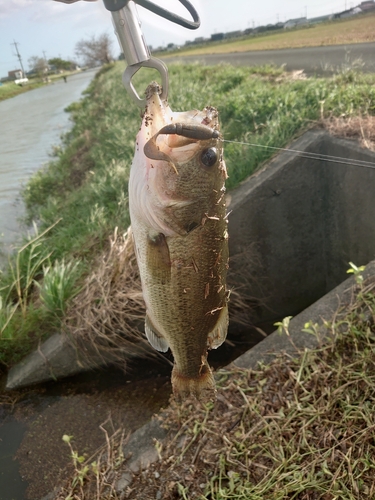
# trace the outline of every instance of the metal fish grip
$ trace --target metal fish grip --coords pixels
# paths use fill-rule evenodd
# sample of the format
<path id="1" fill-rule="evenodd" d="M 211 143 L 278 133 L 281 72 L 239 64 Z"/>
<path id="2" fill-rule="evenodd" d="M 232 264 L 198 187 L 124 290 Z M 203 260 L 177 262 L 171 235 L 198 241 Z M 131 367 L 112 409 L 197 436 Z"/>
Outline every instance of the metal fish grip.
<path id="1" fill-rule="evenodd" d="M 166 101 L 168 94 L 168 71 L 166 65 L 160 60 L 151 56 L 141 29 L 141 24 L 137 14 L 136 5 L 137 4 L 166 19 L 179 25 L 189 29 L 197 29 L 200 25 L 200 20 L 198 14 L 192 4 L 187 0 L 178 0 L 192 16 L 192 20 L 188 20 L 165 9 L 148 0 L 103 0 L 105 6 L 112 14 L 112 18 L 118 40 L 124 54 L 125 59 L 128 65 L 123 74 L 123 83 L 128 92 L 136 104 L 143 108 L 146 103 L 146 99 L 140 98 L 132 83 L 132 79 L 135 73 L 142 67 L 154 68 L 159 72 L 162 82 L 162 89 L 161 99 Z"/>

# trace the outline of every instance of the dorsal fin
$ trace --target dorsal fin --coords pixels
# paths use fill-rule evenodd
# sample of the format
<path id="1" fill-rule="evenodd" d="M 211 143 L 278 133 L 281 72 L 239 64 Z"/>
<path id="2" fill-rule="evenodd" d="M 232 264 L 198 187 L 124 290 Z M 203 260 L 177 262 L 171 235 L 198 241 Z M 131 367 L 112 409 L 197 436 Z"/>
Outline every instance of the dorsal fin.
<path id="1" fill-rule="evenodd" d="M 152 347 L 158 351 L 163 352 L 167 352 L 169 348 L 169 344 L 164 338 L 157 330 L 152 323 L 148 315 L 146 313 L 145 324 L 145 333 L 148 340 Z"/>

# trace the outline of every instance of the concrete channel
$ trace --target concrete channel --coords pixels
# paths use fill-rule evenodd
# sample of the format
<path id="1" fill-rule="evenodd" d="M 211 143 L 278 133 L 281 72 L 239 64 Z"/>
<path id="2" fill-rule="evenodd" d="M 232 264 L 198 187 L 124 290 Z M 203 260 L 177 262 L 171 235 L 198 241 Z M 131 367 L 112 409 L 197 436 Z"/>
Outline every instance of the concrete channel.
<path id="1" fill-rule="evenodd" d="M 375 184 L 375 154 L 360 147 L 356 141 L 336 138 L 321 130 L 313 130 L 306 133 L 291 144 L 290 150 L 311 154 L 320 154 L 322 159 L 315 159 L 286 151 L 279 154 L 262 169 L 250 177 L 228 195 L 230 215 L 229 220 L 230 248 L 231 261 L 229 278 L 231 286 L 238 288 L 249 305 L 247 315 L 253 325 L 259 326 L 272 324 L 281 318 L 298 314 L 345 280 L 350 261 L 358 265 L 366 264 L 375 258 L 375 199 L 372 188 Z M 9 371 L 6 389 L 14 389 L 72 375 L 91 368 L 83 360 L 84 354 L 77 351 L 57 332 L 37 350 Z M 349 161 L 362 162 L 366 167 L 353 166 Z M 337 162 L 337 158 L 343 158 L 346 163 Z M 136 351 L 128 354 L 133 358 L 137 355 Z M 99 359 L 92 359 L 98 367 Z"/>
<path id="2" fill-rule="evenodd" d="M 363 275 L 364 279 L 375 279 L 375 199 L 372 188 L 375 184 L 375 154 L 361 148 L 355 142 L 334 138 L 322 131 L 311 131 L 291 145 L 291 149 L 342 158 L 369 162 L 368 168 L 358 167 L 282 153 L 259 172 L 248 179 L 231 194 L 229 231 L 231 240 L 231 256 L 244 255 L 243 259 L 233 259 L 237 268 L 231 270 L 239 278 L 244 277 L 245 293 L 259 302 L 253 313 L 254 324 L 288 316 L 295 316 L 289 323 L 289 335 L 276 331 L 231 363 L 240 368 L 256 368 L 260 362 L 266 364 L 282 351 L 294 356 L 299 351 L 316 347 L 329 333 L 324 326 L 324 321 L 330 321 L 336 313 L 350 303 L 355 283 L 354 277 L 347 278 L 348 263 L 367 264 Z M 133 473 L 159 459 L 154 443 L 166 438 L 167 433 L 159 420 L 155 419 L 133 433 L 123 450 L 125 456 L 129 456 L 126 470 L 118 483 L 119 494 L 131 485 Z M 320 339 L 302 330 L 306 322 L 320 325 Z"/>
<path id="3" fill-rule="evenodd" d="M 335 138 L 321 130 L 313 130 L 306 133 L 290 145 L 290 150 L 304 152 L 299 153 L 284 151 L 273 158 L 267 165 L 228 194 L 231 266 L 230 271 L 230 285 L 238 288 L 249 306 L 247 314 L 254 325 L 261 327 L 292 315 L 289 331 L 293 342 L 285 335 L 274 332 L 233 362 L 237 366 L 245 368 L 257 367 L 258 362 L 268 362 L 274 355 L 284 351 L 292 353 L 294 349 L 314 348 L 317 339 L 301 331 L 307 321 L 322 324 L 323 320 L 330 320 L 340 306 L 348 302 L 354 282 L 346 273 L 350 261 L 358 265 L 367 265 L 364 277 L 375 277 L 375 199 L 372 188 L 375 184 L 375 154 L 360 147 L 356 141 Z M 80 357 L 58 333 L 8 373 L 7 388 L 17 388 L 73 374 L 90 367 L 82 366 Z M 130 456 L 128 471 L 121 480 L 121 490 L 125 489 L 131 482 L 133 472 L 157 459 L 153 439 L 163 440 L 166 432 L 153 420 L 133 433 L 123 453 Z M 308 158 L 308 154 L 320 154 L 322 159 Z M 54 498 L 52 493 L 43 500 Z"/>

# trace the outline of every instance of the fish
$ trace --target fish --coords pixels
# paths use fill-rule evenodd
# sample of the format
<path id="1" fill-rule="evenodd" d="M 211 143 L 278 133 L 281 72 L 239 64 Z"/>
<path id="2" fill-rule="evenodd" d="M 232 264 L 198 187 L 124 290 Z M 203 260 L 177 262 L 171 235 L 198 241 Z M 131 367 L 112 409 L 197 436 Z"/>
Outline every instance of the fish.
<path id="1" fill-rule="evenodd" d="M 135 250 L 146 308 L 145 333 L 150 344 L 158 351 L 165 352 L 170 348 L 174 359 L 171 379 L 173 392 L 176 400 L 182 400 L 191 395 L 199 399 L 213 398 L 216 392 L 213 374 L 207 360 L 208 350 L 218 348 L 225 340 L 228 328 L 228 292 L 226 286 L 229 254 L 226 206 L 225 201 L 225 183 L 227 172 L 223 156 L 222 137 L 220 133 L 218 111 L 209 105 L 203 111 L 195 110 L 173 113 L 167 101 L 161 101 L 161 87 L 154 81 L 146 89 L 146 105 L 141 127 L 137 135 L 134 158 L 131 167 L 129 181 L 129 210 Z"/>

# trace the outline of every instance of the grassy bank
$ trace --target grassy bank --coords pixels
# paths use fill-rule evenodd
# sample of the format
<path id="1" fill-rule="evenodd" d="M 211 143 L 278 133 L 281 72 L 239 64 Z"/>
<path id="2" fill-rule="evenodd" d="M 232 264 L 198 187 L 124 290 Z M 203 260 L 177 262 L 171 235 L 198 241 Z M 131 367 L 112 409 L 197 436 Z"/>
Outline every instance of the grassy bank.
<path id="1" fill-rule="evenodd" d="M 84 277 L 91 273 L 93 263 L 108 247 L 109 238 L 117 227 L 120 235 L 129 225 L 127 189 L 130 166 L 134 150 L 135 137 L 140 125 L 140 112 L 131 101 L 121 83 L 123 65 L 119 63 L 103 69 L 93 81 L 82 100 L 70 106 L 73 128 L 66 136 L 61 147 L 55 149 L 55 158 L 48 166 L 33 176 L 23 192 L 29 221 L 34 220 L 38 223 L 38 235 L 24 242 L 23 246 L 11 261 L 10 268 L 0 276 L 0 361 L 5 366 L 12 365 L 44 336 L 56 330 L 65 314 L 69 301 L 78 291 Z M 280 69 L 270 67 L 256 68 L 233 68 L 229 66 L 203 67 L 196 65 L 170 65 L 170 103 L 173 110 L 180 111 L 212 105 L 219 109 L 224 139 L 264 146 L 283 147 L 293 138 L 325 117 L 375 114 L 375 77 L 348 71 L 329 79 L 295 80 Z M 241 144 L 227 143 L 224 149 L 229 173 L 228 188 L 232 188 L 254 171 L 274 154 L 273 150 Z M 154 76 L 150 73 L 136 75 L 136 86 L 143 90 Z"/>
<path id="2" fill-rule="evenodd" d="M 373 28 L 375 20 L 375 14 L 371 14 L 363 15 L 349 19 L 331 21 L 314 25 L 307 25 L 287 30 L 281 29 L 275 33 L 262 33 L 241 38 L 236 40 L 206 43 L 198 47 L 183 47 L 178 51 L 178 55 L 192 55 L 267 50 L 293 48 L 323 46 L 375 42 L 375 33 Z"/>
<path id="3" fill-rule="evenodd" d="M 69 435 L 62 438 L 69 444 L 75 469 L 70 479 L 56 494 L 56 500 L 72 498 L 83 500 L 116 498 L 182 500 L 285 500 L 346 500 L 373 499 L 375 495 L 374 389 L 375 377 L 375 284 L 373 278 L 367 282 L 361 281 L 361 274 L 355 269 L 357 284 L 353 289 L 353 300 L 324 325 L 330 339 L 314 350 L 299 352 L 293 357 L 281 354 L 269 365 L 260 364 L 256 369 L 225 369 L 218 372 L 218 394 L 216 403 L 200 404 L 191 399 L 181 404 L 172 403 L 160 417 L 169 434 L 165 440 L 154 443 L 160 458 L 142 472 L 130 473 L 122 448 L 123 438 L 120 429 L 96 455 L 86 460 L 80 455 Z M 320 326 L 308 323 L 303 330 L 320 339 Z M 125 489 L 119 487 L 123 475 L 132 477 L 132 483 Z M 288 333 L 288 324 L 285 320 L 279 327 Z"/>
<path id="4" fill-rule="evenodd" d="M 5 82 L 0 88 L 0 101 L 6 100 L 6 99 L 14 97 L 20 94 L 39 87 L 43 86 L 44 84 L 40 82 L 31 82 L 22 85 L 18 85 L 13 82 Z"/>

